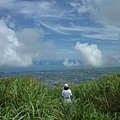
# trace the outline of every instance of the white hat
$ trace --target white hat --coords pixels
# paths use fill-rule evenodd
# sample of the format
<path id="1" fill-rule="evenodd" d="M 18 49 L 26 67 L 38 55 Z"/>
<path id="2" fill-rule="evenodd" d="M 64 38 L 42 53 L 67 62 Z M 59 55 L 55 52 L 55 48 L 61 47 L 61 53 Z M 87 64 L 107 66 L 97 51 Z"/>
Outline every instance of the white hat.
<path id="1" fill-rule="evenodd" d="M 64 84 L 64 87 L 68 87 L 68 84 Z"/>

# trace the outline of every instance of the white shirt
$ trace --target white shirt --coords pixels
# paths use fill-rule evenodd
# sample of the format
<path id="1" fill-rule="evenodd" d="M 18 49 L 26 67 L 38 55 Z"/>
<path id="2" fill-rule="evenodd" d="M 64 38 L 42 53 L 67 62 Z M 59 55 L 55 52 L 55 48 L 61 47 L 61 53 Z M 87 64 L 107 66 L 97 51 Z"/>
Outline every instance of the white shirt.
<path id="1" fill-rule="evenodd" d="M 70 89 L 66 90 L 64 90 L 62 91 L 62 95 L 64 98 L 64 102 L 71 102 L 71 100 L 70 96 L 72 96 L 72 93 Z"/>

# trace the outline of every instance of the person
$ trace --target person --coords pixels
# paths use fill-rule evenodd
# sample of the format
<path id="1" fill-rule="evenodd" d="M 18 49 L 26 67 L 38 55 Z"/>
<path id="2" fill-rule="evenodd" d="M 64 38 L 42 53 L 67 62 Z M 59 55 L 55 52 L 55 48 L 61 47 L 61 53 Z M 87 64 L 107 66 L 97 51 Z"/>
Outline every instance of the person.
<path id="1" fill-rule="evenodd" d="M 64 99 L 64 103 L 71 103 L 71 99 L 72 93 L 70 89 L 69 88 L 68 84 L 64 84 L 64 90 L 62 91 L 62 95 Z"/>

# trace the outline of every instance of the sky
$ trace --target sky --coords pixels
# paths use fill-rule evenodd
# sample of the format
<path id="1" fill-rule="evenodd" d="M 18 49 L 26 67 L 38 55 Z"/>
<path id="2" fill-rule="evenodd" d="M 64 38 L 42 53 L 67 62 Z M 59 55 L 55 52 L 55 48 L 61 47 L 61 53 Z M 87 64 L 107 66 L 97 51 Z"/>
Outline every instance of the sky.
<path id="1" fill-rule="evenodd" d="M 34 65 L 51 65 L 53 66 L 57 64 L 62 65 L 69 68 L 76 67 L 95 67 L 116 66 L 120 66 L 120 6 L 120 0 L 1 0 L 0 3 L 0 68 L 11 68 L 20 67 L 25 68 Z"/>

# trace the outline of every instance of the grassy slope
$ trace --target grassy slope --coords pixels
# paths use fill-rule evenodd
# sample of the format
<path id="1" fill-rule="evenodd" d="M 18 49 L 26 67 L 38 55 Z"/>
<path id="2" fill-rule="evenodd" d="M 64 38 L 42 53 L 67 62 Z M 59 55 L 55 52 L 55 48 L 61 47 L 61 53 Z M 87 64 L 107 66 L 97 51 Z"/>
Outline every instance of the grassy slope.
<path id="1" fill-rule="evenodd" d="M 111 77 L 106 77 L 108 76 L 103 77 L 99 80 L 94 80 L 89 82 L 83 83 L 79 85 L 75 85 L 70 87 L 71 88 L 73 93 L 72 101 L 72 113 L 70 116 L 69 111 L 69 106 L 64 105 L 63 102 L 61 95 L 62 89 L 62 87 L 50 88 L 47 87 L 43 84 L 39 84 L 35 79 L 35 78 L 28 77 L 14 78 L 6 78 L 1 80 L 0 83 L 0 120 L 120 120 L 120 75 L 114 75 Z"/>

